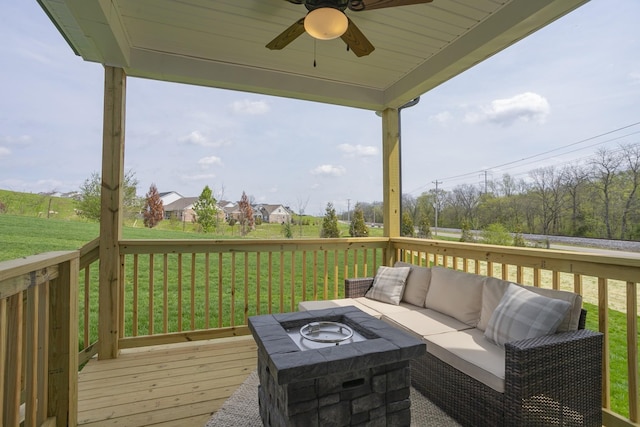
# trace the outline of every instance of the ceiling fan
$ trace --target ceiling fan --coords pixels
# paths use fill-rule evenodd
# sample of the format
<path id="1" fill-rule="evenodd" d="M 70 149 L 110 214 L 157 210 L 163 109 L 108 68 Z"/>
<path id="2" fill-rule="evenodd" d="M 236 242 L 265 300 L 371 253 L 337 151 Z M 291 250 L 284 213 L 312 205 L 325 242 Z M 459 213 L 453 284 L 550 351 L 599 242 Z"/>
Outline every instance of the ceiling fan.
<path id="1" fill-rule="evenodd" d="M 373 52 L 375 48 L 353 22 L 344 13 L 346 9 L 356 12 L 385 8 L 418 4 L 429 3 L 433 0 L 285 0 L 295 4 L 303 4 L 308 11 L 307 15 L 297 21 L 266 45 L 271 50 L 281 50 L 306 31 L 314 38 L 322 40 L 327 40 L 339 37 L 345 42 L 350 50 L 359 57 L 365 56 Z"/>

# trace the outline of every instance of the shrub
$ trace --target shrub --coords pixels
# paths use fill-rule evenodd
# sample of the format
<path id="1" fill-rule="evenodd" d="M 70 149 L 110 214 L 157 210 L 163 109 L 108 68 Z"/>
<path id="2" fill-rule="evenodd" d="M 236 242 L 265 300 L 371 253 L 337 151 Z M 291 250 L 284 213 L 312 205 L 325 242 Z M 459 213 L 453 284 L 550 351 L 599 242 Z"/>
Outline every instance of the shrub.
<path id="1" fill-rule="evenodd" d="M 499 223 L 494 223 L 487 226 L 482 232 L 482 239 L 483 243 L 496 245 L 509 246 L 513 243 L 513 239 L 511 235 L 508 231 L 505 226 Z"/>

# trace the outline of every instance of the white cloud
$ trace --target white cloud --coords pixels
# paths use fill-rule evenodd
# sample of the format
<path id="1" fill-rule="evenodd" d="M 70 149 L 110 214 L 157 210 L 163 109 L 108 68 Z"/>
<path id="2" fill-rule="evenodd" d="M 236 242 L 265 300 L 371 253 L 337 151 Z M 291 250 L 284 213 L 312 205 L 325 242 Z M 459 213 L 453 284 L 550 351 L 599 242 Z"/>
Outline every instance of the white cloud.
<path id="1" fill-rule="evenodd" d="M 180 142 L 188 144 L 201 146 L 206 147 L 219 147 L 230 144 L 230 141 L 222 139 L 223 140 L 211 140 L 208 136 L 203 133 L 199 131 L 193 131 L 190 133 L 180 138 Z"/>
<path id="2" fill-rule="evenodd" d="M 453 120 L 453 115 L 448 111 L 444 111 L 437 114 L 433 115 L 428 118 L 429 122 L 435 122 L 441 124 L 446 124 L 451 121 Z"/>
<path id="3" fill-rule="evenodd" d="M 255 115 L 260 115 L 268 113 L 270 110 L 270 105 L 265 101 L 261 101 L 241 100 L 239 101 L 234 101 L 231 105 L 232 110 L 236 113 L 242 114 Z"/>
<path id="4" fill-rule="evenodd" d="M 629 74 L 629 78 L 631 79 L 633 84 L 640 84 L 640 72 L 630 72 Z"/>
<path id="5" fill-rule="evenodd" d="M 182 175 L 181 178 L 182 181 L 185 182 L 202 181 L 215 178 L 217 176 L 214 174 L 195 174 L 193 175 Z"/>
<path id="6" fill-rule="evenodd" d="M 338 149 L 350 157 L 370 157 L 375 156 L 379 153 L 377 147 L 371 146 L 345 144 L 347 143 L 338 145 Z"/>
<path id="7" fill-rule="evenodd" d="M 336 176 L 336 177 L 344 175 L 346 173 L 346 169 L 342 166 L 337 166 L 325 164 L 318 166 L 310 171 L 312 175 Z"/>
<path id="8" fill-rule="evenodd" d="M 470 123 L 480 123 L 487 122 L 505 125 L 510 125 L 518 121 L 534 121 L 543 123 L 550 112 L 550 107 L 547 99 L 535 93 L 527 92 L 505 99 L 498 99 L 493 101 L 488 105 L 480 107 L 480 111 L 468 113 L 464 120 Z"/>
<path id="9" fill-rule="evenodd" d="M 209 157 L 204 157 L 198 160 L 198 164 L 203 168 L 207 168 L 213 165 L 222 165 L 222 162 L 220 158 L 216 156 L 207 156 Z"/>
<path id="10" fill-rule="evenodd" d="M 8 156 L 12 153 L 11 152 L 8 148 L 1 146 L 0 147 L 0 158 L 7 156 Z"/>
<path id="11" fill-rule="evenodd" d="M 0 142 L 7 144 L 18 145 L 28 144 L 32 140 L 31 136 L 27 135 L 21 135 L 19 136 L 0 136 Z"/>

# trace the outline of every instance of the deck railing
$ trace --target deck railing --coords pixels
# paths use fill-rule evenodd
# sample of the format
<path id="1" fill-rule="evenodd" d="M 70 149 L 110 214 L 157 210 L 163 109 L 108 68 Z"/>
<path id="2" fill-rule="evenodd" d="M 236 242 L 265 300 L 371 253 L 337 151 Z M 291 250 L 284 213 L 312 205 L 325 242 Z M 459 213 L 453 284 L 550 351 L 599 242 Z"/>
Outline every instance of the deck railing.
<path id="1" fill-rule="evenodd" d="M 77 327 L 77 284 L 79 255 L 77 251 L 67 252 L 53 252 L 10 261 L 0 262 L 0 404 L 1 424 L 5 426 L 59 426 L 76 425 L 77 411 L 77 368 L 78 364 Z"/>
<path id="2" fill-rule="evenodd" d="M 298 301 L 342 297 L 343 278 L 373 276 L 378 266 L 386 263 L 388 259 L 404 260 L 418 265 L 442 265 L 474 273 L 498 277 L 525 284 L 574 291 L 582 294 L 586 303 L 594 304 L 589 314 L 593 329 L 598 329 L 605 334 L 605 353 L 603 359 L 603 414 L 607 425 L 631 425 L 638 422 L 638 392 L 637 283 L 640 279 L 640 260 L 579 253 L 403 238 L 371 238 L 367 239 L 346 239 L 242 241 L 125 241 L 121 243 L 123 283 L 121 313 L 121 348 L 248 333 L 246 326 L 248 316 L 273 312 L 296 311 Z M 626 328 L 626 354 L 612 353 L 609 340 L 611 328 Z M 611 379 L 611 360 L 615 360 L 614 369 L 624 369 L 627 382 L 621 391 L 618 383 L 612 392 Z M 626 325 L 610 324 L 610 310 L 625 313 Z M 612 408 L 612 394 L 616 402 L 623 401 L 623 407 Z"/>
<path id="3" fill-rule="evenodd" d="M 536 286 L 570 290 L 581 293 L 589 309 L 588 326 L 603 332 L 605 337 L 605 353 L 603 359 L 603 415 L 605 425 L 638 426 L 638 283 L 640 279 L 640 260 L 580 253 L 403 238 L 364 238 L 354 239 L 178 241 L 172 240 L 127 240 L 120 243 L 121 261 L 120 348 L 247 334 L 247 320 L 249 316 L 274 312 L 296 311 L 299 301 L 342 297 L 343 278 L 373 276 L 378 267 L 394 260 L 402 260 L 420 265 L 440 265 Z M 7 355 L 18 351 L 11 325 L 19 323 L 18 300 L 24 299 L 28 320 L 47 297 L 40 297 L 39 303 L 29 302 L 30 286 L 19 289 L 6 284 L 19 282 L 14 277 L 36 277 L 40 268 L 57 266 L 59 272 L 56 280 L 49 272 L 43 286 L 49 287 L 49 307 L 60 307 L 60 300 L 64 295 L 51 296 L 51 289 L 70 289 L 75 283 L 67 277 L 75 268 L 81 284 L 77 292 L 80 310 L 78 335 L 81 341 L 81 359 L 94 354 L 97 346 L 98 244 L 93 242 L 66 261 L 53 257 L 11 261 L 11 267 L 1 263 L 0 274 L 0 330 L 0 361 L 5 368 L 0 370 L 0 375 L 11 371 Z M 34 401 L 28 384 L 41 384 L 26 374 L 7 377 L 0 405 L 4 404 L 3 417 L 15 417 L 16 401 L 33 412 L 33 402 L 47 401 L 38 394 Z M 69 337 L 56 336 L 51 347 L 78 344 Z M 26 385 L 19 401 L 6 391 L 17 389 L 17 380 Z M 28 336 L 40 328 L 27 321 L 21 334 Z M 612 346 L 611 337 L 621 336 L 623 342 Z M 33 342 L 24 355 L 35 354 Z M 43 369 L 39 362 L 35 362 L 32 372 Z M 20 366 L 31 366 L 24 357 Z M 612 407 L 612 401 L 623 404 Z"/>

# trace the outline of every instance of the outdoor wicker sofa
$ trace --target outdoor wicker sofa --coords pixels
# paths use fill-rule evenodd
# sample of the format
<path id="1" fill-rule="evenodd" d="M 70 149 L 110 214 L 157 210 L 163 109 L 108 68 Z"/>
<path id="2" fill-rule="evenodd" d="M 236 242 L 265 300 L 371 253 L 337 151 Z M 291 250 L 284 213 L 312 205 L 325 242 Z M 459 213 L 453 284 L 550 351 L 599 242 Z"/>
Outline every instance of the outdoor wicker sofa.
<path id="1" fill-rule="evenodd" d="M 427 354 L 411 362 L 411 382 L 414 387 L 461 424 L 467 426 L 542 426 L 551 425 L 602 426 L 601 398 L 602 334 L 584 329 L 586 316 L 581 296 L 573 293 L 511 284 L 505 281 L 439 267 L 429 268 L 397 263 L 395 267 L 409 267 L 410 271 L 400 298 L 389 302 L 372 292 L 373 278 L 345 279 L 345 299 L 325 301 L 308 301 L 300 303 L 300 310 L 307 310 L 351 305 L 422 338 L 427 346 Z M 556 331 L 532 338 L 504 342 L 501 346 L 486 337 L 496 326 L 496 317 L 505 311 L 506 290 L 514 291 L 513 285 L 549 299 L 564 300 L 571 304 Z"/>

